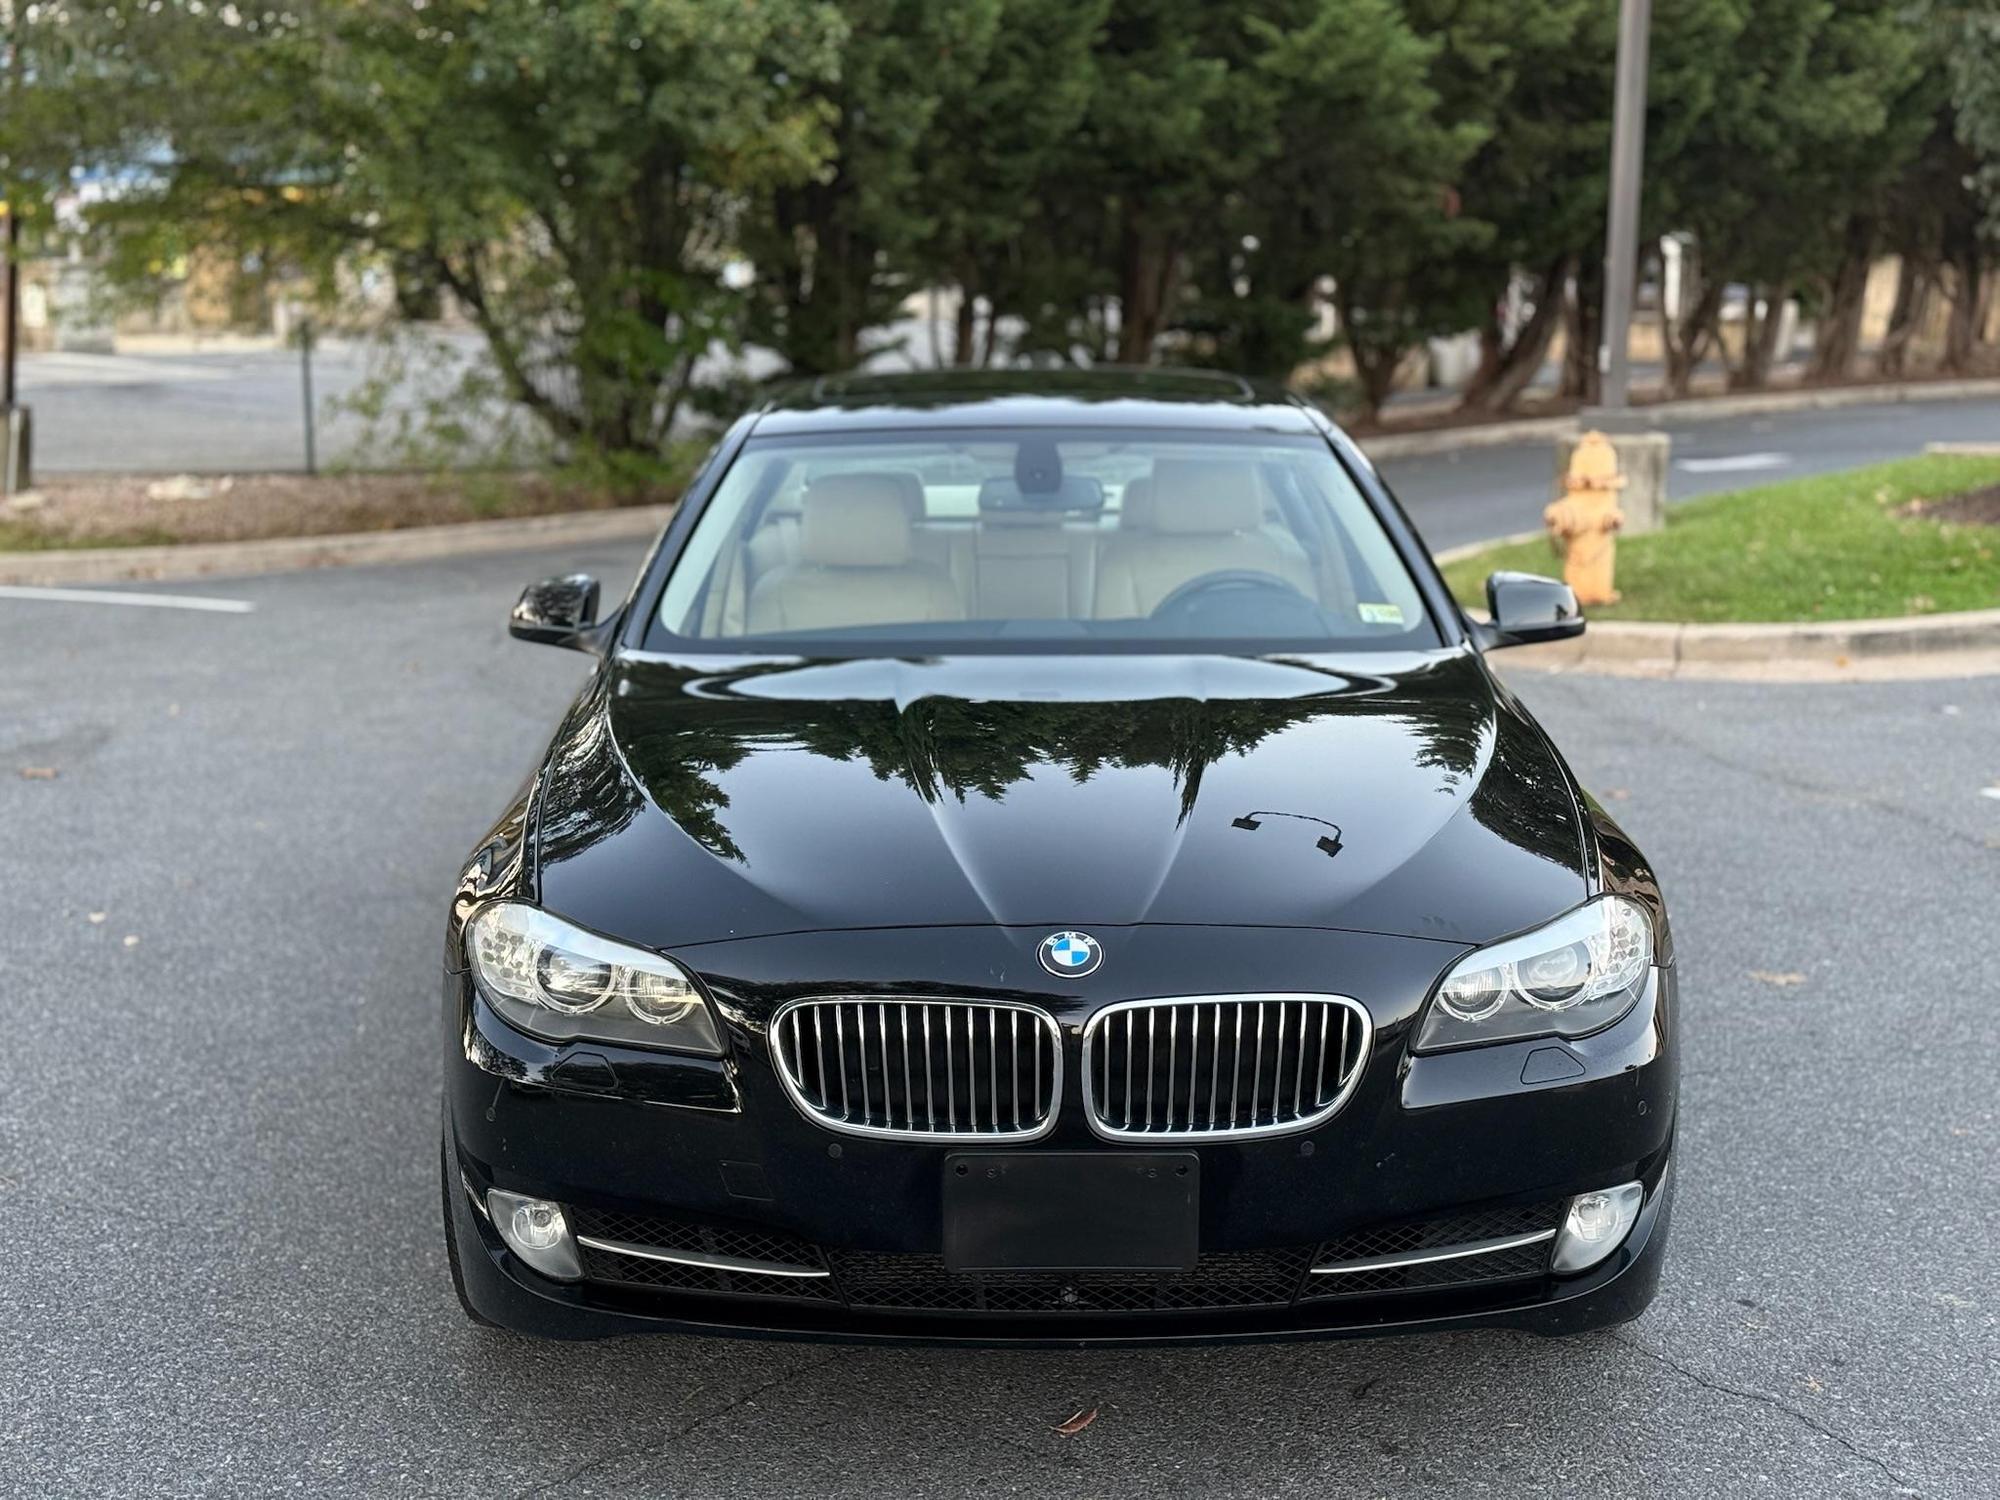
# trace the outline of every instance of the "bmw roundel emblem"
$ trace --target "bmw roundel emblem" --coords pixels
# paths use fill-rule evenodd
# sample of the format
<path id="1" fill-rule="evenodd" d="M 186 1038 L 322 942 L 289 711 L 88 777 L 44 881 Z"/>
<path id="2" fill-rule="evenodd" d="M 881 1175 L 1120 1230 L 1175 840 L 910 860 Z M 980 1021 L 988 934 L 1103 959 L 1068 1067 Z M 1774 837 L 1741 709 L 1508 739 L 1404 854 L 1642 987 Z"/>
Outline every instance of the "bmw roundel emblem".
<path id="1" fill-rule="evenodd" d="M 1102 961 L 1102 950 L 1097 941 L 1085 933 L 1074 931 L 1063 931 L 1049 935 L 1040 945 L 1039 958 L 1043 967 L 1053 975 L 1066 978 L 1081 978 L 1093 973 Z"/>

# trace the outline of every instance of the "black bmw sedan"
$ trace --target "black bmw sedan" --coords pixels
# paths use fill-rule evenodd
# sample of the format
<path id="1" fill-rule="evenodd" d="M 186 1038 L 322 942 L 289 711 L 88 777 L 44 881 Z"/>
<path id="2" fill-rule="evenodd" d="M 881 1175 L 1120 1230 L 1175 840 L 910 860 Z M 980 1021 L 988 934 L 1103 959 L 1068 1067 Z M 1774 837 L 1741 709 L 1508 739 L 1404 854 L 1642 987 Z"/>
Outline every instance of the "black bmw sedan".
<path id="1" fill-rule="evenodd" d="M 832 380 L 742 418 L 712 453 L 623 603 L 602 616 L 593 580 L 559 577 L 524 592 L 512 633 L 593 653 L 598 663 L 530 779 L 469 860 L 452 905 L 445 952 L 444 1232 L 455 1283 L 474 1320 L 562 1338 L 661 1330 L 990 1341 L 1175 1340 L 1369 1333 L 1492 1324 L 1563 1334 L 1635 1318 L 1654 1296 L 1667 1234 L 1676 1101 L 1675 974 L 1667 916 L 1650 867 L 1487 664 L 1490 651 L 1583 629 L 1570 591 L 1546 579 L 1496 574 L 1485 620 L 1460 612 L 1408 522 L 1356 446 L 1309 406 L 1219 375 L 1108 373 Z"/>

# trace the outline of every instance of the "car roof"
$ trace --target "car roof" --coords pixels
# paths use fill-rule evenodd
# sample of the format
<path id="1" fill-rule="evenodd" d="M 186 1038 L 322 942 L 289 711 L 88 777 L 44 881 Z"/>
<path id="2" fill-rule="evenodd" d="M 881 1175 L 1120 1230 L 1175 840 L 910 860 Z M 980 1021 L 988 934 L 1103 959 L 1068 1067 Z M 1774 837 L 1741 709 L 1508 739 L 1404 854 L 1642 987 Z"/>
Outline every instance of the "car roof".
<path id="1" fill-rule="evenodd" d="M 755 416 L 754 432 L 757 436 L 898 429 L 1069 427 L 1161 427 L 1310 434 L 1321 430 L 1303 401 L 1280 388 L 1226 372 L 1186 368 L 1064 368 L 845 374 L 801 382 L 776 392 Z"/>

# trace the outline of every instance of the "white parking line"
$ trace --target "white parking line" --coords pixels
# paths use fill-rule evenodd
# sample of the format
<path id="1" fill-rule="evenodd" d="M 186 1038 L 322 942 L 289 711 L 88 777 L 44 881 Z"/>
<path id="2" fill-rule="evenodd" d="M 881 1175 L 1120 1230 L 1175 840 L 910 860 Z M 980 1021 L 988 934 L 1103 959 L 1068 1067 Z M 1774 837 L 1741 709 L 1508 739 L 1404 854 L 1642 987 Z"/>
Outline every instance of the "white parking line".
<path id="1" fill-rule="evenodd" d="M 1687 473 L 1717 473 L 1764 470 L 1783 467 L 1792 462 L 1790 454 L 1779 452 L 1754 452 L 1745 454 L 1704 458 L 1681 459 L 1676 466 Z"/>
<path id="2" fill-rule="evenodd" d="M 207 597 L 62 588 L 0 585 L 0 599 L 178 609 L 217 613 L 246 614 L 254 611 L 254 604 L 248 601 Z"/>

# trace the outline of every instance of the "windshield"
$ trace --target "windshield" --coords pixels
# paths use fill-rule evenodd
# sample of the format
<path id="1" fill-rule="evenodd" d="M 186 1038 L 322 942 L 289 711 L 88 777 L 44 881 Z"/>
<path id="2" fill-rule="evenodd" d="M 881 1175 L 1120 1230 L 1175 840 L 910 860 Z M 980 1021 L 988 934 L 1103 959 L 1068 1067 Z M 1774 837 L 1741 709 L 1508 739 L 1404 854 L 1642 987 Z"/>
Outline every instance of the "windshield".
<path id="1" fill-rule="evenodd" d="M 886 652 L 1096 644 L 1139 649 L 1369 648 L 1408 649 L 1440 643 L 1417 588 L 1370 505 L 1321 438 L 1022 429 L 752 440 L 732 464 L 673 566 L 652 632 L 655 645 Z"/>

